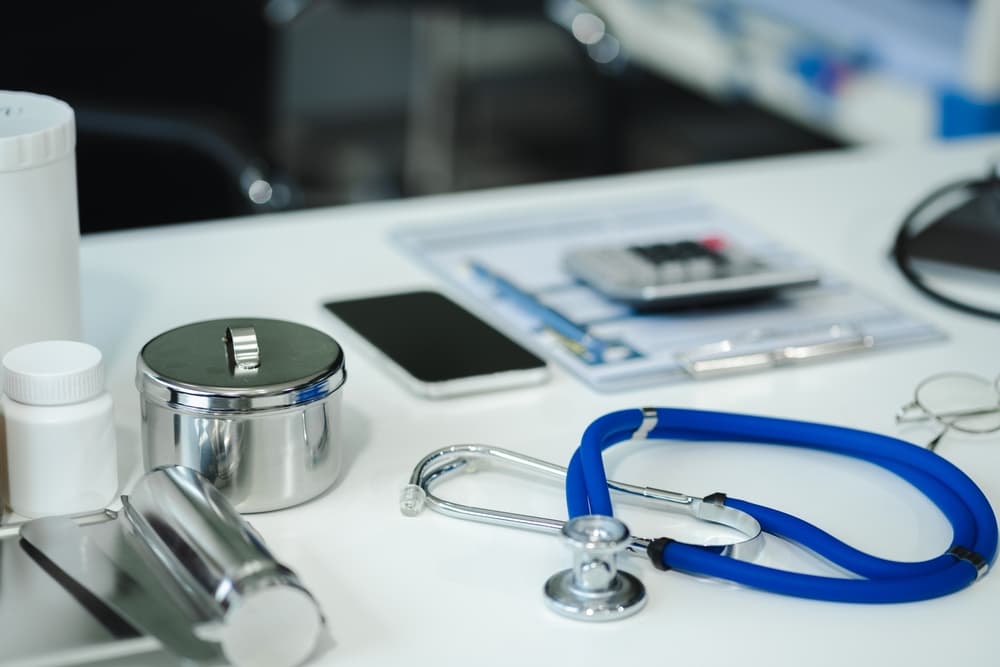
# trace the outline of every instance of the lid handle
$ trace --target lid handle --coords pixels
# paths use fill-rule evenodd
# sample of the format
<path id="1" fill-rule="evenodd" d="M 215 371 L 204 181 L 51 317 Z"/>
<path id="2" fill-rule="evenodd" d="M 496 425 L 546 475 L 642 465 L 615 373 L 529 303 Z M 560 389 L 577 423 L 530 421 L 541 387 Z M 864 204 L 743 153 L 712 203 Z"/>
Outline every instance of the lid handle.
<path id="1" fill-rule="evenodd" d="M 227 327 L 225 339 L 230 369 L 233 374 L 241 374 L 249 372 L 256 372 L 260 365 L 260 353 L 258 341 L 254 327 Z"/>

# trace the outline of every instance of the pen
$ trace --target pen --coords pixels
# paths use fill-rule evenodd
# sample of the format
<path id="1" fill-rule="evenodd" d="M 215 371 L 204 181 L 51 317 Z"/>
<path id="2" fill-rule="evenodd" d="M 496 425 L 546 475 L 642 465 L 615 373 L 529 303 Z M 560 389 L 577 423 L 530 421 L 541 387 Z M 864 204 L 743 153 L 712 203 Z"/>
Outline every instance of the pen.
<path id="1" fill-rule="evenodd" d="M 636 355 L 629 347 L 617 341 L 608 341 L 591 335 L 586 329 L 540 301 L 529 292 L 519 287 L 500 274 L 475 261 L 470 261 L 469 265 L 473 273 L 493 286 L 500 297 L 506 298 L 522 310 L 535 317 L 549 330 L 555 334 L 562 344 L 572 352 L 593 363 L 626 358 Z"/>

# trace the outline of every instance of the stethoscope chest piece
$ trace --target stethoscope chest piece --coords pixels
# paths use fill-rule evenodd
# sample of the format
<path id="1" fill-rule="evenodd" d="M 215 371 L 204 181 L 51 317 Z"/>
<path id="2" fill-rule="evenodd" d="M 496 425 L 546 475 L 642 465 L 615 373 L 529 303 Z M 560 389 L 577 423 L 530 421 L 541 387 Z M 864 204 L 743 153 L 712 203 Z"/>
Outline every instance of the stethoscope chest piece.
<path id="1" fill-rule="evenodd" d="M 617 556 L 630 545 L 630 535 L 627 526 L 612 516 L 586 515 L 571 519 L 562 527 L 562 536 L 573 552 L 574 560 L 572 568 L 559 572 L 548 579 L 544 588 L 548 604 L 557 613 L 574 619 L 590 621 L 610 621 L 629 617 L 639 611 L 646 602 L 645 586 L 634 576 L 617 568 Z"/>

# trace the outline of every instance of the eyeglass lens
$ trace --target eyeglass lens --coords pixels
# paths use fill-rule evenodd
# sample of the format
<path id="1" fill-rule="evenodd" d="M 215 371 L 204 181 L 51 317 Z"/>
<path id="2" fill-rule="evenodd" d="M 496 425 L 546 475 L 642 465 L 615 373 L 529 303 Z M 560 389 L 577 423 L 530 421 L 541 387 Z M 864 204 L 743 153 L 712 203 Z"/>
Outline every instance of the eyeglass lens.
<path id="1" fill-rule="evenodd" d="M 917 388 L 915 400 L 926 412 L 942 423 L 959 430 L 971 433 L 984 433 L 1000 430 L 1000 396 L 993 382 L 984 378 L 969 374 L 949 373 L 928 378 Z"/>

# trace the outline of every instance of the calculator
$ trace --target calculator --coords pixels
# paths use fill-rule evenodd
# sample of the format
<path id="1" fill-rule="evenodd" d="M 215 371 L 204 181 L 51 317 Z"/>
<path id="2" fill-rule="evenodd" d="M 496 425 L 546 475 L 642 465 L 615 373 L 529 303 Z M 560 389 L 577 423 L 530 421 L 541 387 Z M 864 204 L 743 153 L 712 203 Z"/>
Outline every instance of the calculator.
<path id="1" fill-rule="evenodd" d="M 818 270 L 808 267 L 780 263 L 749 252 L 732 242 L 719 236 L 630 245 L 617 245 L 582 248 L 568 252 L 563 263 L 572 276 L 612 299 L 624 302 L 640 310 L 686 307 L 755 300 L 771 297 L 782 290 L 816 284 L 819 280 Z"/>

